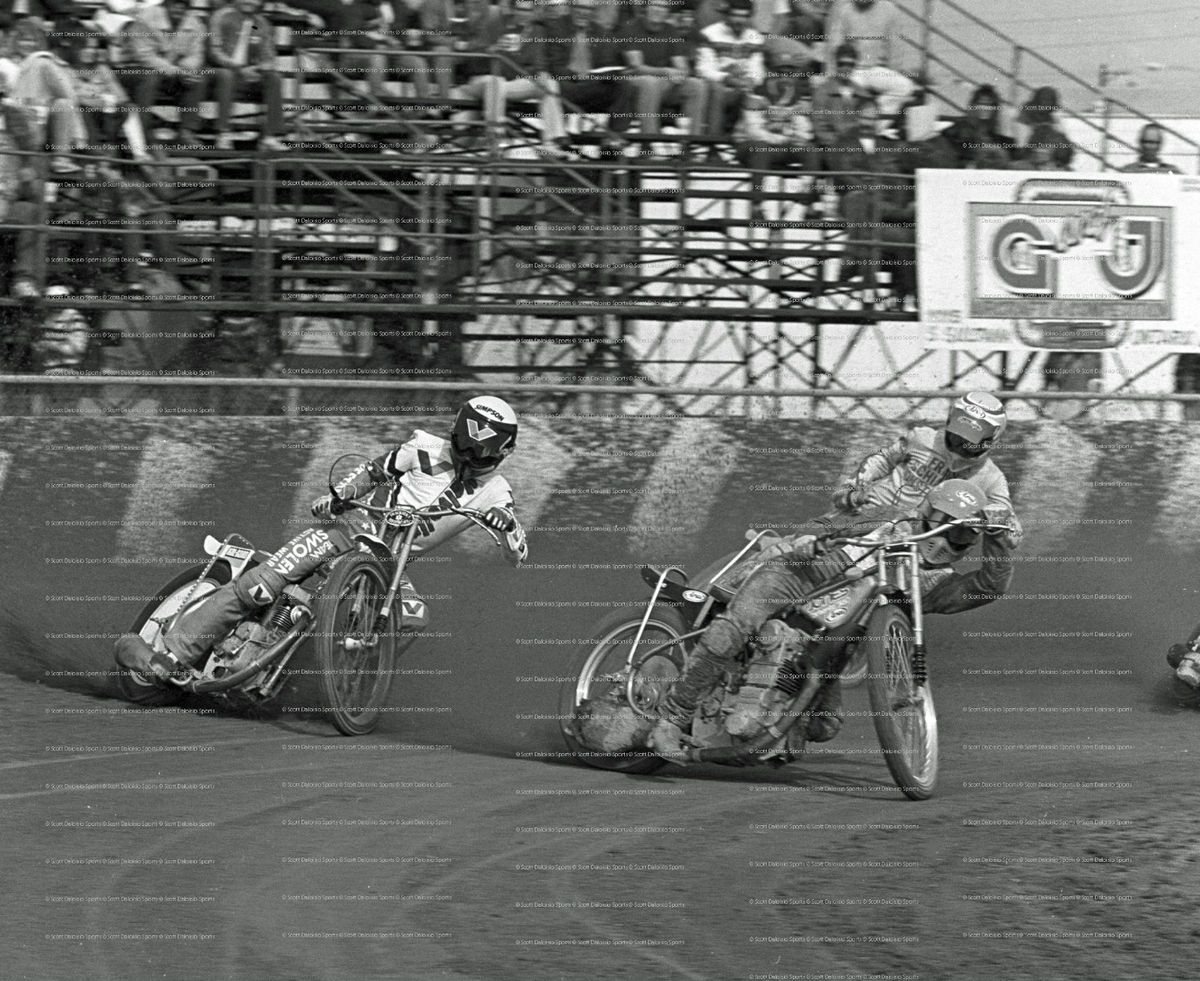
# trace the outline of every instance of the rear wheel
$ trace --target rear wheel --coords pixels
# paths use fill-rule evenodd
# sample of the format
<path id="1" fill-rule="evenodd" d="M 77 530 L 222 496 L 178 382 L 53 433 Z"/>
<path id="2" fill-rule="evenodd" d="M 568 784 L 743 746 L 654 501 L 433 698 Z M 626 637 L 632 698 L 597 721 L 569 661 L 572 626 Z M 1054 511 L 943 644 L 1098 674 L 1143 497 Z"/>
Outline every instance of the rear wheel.
<path id="1" fill-rule="evenodd" d="M 938 774 L 938 745 L 936 713 L 928 683 L 916 688 L 913 676 L 914 635 L 909 617 L 897 607 L 887 605 L 872 615 L 860 645 L 866 652 L 868 669 L 867 681 L 874 725 L 889 770 L 896 784 L 909 799 L 922 800 L 932 797 Z"/>
<path id="2" fill-rule="evenodd" d="M 130 632 L 138 635 L 156 652 L 166 651 L 162 638 L 164 630 L 186 601 L 191 605 L 230 581 L 230 570 L 224 563 L 218 562 L 197 582 L 205 566 L 197 565 L 185 571 L 163 586 L 144 606 L 131 625 Z M 179 688 L 147 680 L 138 672 L 132 671 L 120 662 L 116 675 L 117 685 L 122 696 L 133 703 L 146 707 L 158 707 L 176 704 L 183 698 L 184 692 Z"/>
<path id="3" fill-rule="evenodd" d="M 570 751 L 582 762 L 597 768 L 635 774 L 652 773 L 666 764 L 663 760 L 644 751 L 635 750 L 607 753 L 584 738 L 580 727 L 582 720 L 614 717 L 647 733 L 653 722 L 630 708 L 626 692 L 631 689 L 635 707 L 651 716 L 683 669 L 685 653 L 677 643 L 642 660 L 643 653 L 689 632 L 680 614 L 672 607 L 657 605 L 653 609 L 637 647 L 638 663 L 631 686 L 627 661 L 646 609 L 642 606 L 615 612 L 599 622 L 593 630 L 594 643 L 579 654 L 574 662 L 574 679 L 562 682 L 559 705 L 563 736 Z"/>
<path id="4" fill-rule="evenodd" d="M 312 634 L 317 674 L 317 689 L 328 719 L 342 733 L 353 736 L 367 734 L 375 729 L 388 698 L 395 670 L 397 643 L 391 622 L 373 644 L 366 645 L 389 587 L 390 579 L 378 561 L 363 553 L 351 553 L 336 561 L 315 605 L 315 619 Z"/>

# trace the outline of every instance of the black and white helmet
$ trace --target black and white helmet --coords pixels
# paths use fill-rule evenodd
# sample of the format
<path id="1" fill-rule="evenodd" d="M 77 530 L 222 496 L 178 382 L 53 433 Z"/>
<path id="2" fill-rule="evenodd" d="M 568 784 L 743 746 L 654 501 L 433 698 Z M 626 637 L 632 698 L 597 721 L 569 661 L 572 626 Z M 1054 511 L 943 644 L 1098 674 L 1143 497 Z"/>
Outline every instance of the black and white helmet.
<path id="1" fill-rule="evenodd" d="M 515 448 L 518 429 L 517 417 L 513 409 L 504 400 L 489 396 L 480 396 L 469 399 L 461 406 L 453 423 L 451 441 L 454 452 L 461 464 L 475 473 L 493 471 Z"/>

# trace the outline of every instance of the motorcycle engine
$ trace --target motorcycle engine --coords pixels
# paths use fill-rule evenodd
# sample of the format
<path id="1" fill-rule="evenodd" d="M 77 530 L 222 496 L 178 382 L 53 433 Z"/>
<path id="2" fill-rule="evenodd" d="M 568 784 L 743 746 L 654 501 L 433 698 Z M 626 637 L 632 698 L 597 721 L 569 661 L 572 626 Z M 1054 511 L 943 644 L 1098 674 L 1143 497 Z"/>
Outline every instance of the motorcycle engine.
<path id="1" fill-rule="evenodd" d="M 727 714 L 724 727 L 730 735 L 740 738 L 750 738 L 762 732 L 760 707 L 764 705 L 777 680 L 782 666 L 804 651 L 811 637 L 803 631 L 790 627 L 781 620 L 773 619 L 767 621 L 751 641 L 754 654 L 746 669 L 745 676 L 739 689 L 725 698 L 722 710 Z"/>
<path id="2" fill-rule="evenodd" d="M 263 651 L 270 644 L 270 630 L 262 624 L 254 620 L 245 620 L 238 624 L 236 628 L 213 649 L 214 663 L 215 667 L 212 673 L 216 677 L 237 672 Z"/>

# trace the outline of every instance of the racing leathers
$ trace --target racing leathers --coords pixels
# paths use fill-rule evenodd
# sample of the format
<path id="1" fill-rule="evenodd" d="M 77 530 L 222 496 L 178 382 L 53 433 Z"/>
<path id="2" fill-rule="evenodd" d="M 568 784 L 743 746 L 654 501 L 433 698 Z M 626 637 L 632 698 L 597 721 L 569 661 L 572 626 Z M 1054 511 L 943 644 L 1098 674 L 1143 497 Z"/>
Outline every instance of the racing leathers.
<path id="1" fill-rule="evenodd" d="M 1011 551 L 1019 545 L 1022 533 L 1011 504 L 1007 480 L 992 460 L 965 460 L 946 449 L 942 431 L 918 426 L 862 461 L 833 498 L 845 521 L 865 505 L 872 509 L 868 517 L 890 522 L 915 515 L 931 489 L 949 478 L 967 479 L 986 495 L 989 522 L 1008 523 L 1011 531 L 984 536 L 982 569 L 966 574 L 956 573 L 950 564 L 962 556 L 944 554 L 945 561 L 927 562 L 922 577 L 923 609 L 928 613 L 955 614 L 992 602 L 1005 592 L 1012 578 Z M 858 560 L 851 548 L 809 558 L 792 554 L 789 548 L 812 539 L 797 535 L 774 547 L 775 556 L 746 577 L 725 611 L 713 619 L 698 640 L 682 672 L 660 709 L 661 719 L 686 733 L 699 702 L 712 690 L 736 653 L 769 620 Z M 834 737 L 841 727 L 840 690 L 836 671 L 831 670 L 810 710 L 809 739 L 820 742 Z M 656 728 L 651 744 L 657 750 L 671 746 L 676 732 Z M 898 538 L 909 529 L 903 524 L 895 526 Z"/>
<path id="2" fill-rule="evenodd" d="M 915 427 L 863 460 L 844 481 L 832 500 L 838 510 L 852 513 L 862 506 L 897 507 L 913 513 L 931 489 L 949 478 L 967 479 L 986 495 L 989 522 L 1010 524 L 1012 531 L 985 535 L 982 547 L 982 568 L 967 574 L 956 573 L 950 568 L 941 569 L 924 598 L 926 612 L 944 614 L 963 612 L 990 603 L 1006 592 L 1013 576 L 1011 554 L 1019 546 L 1024 534 L 1013 509 L 1007 478 L 991 459 L 973 460 L 953 454 L 946 446 L 943 431 L 925 427 Z"/>
<path id="3" fill-rule="evenodd" d="M 474 477 L 457 462 L 449 439 L 417 429 L 405 443 L 349 473 L 335 489 L 340 499 L 362 498 L 379 489 L 374 504 L 384 507 L 460 506 L 480 510 L 503 509 L 510 529 L 502 535 L 503 550 L 511 565 L 518 566 L 528 557 L 525 533 L 512 511 L 513 492 L 506 478 L 493 471 Z M 177 661 L 194 667 L 250 611 L 270 605 L 286 584 L 303 582 L 328 560 L 360 547 L 351 534 L 339 527 L 310 528 L 298 534 L 261 564 L 243 573 L 238 579 L 219 588 L 179 618 L 163 638 L 167 648 Z M 435 520 L 421 519 L 411 555 L 419 558 L 471 526 L 471 520 L 455 514 Z M 400 591 L 401 629 L 419 630 L 428 623 L 424 603 L 405 576 Z"/>

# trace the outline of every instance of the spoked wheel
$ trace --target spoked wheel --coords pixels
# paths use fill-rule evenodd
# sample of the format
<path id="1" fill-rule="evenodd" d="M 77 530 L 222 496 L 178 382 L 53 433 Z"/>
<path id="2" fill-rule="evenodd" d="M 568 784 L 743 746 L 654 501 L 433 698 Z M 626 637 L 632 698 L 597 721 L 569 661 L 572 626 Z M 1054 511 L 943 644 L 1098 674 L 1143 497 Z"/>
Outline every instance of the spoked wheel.
<path id="1" fill-rule="evenodd" d="M 335 564 L 316 604 L 313 636 L 319 693 L 330 721 L 342 733 L 353 736 L 368 734 L 377 726 L 382 709 L 388 698 L 395 669 L 396 639 L 391 623 L 377 638 L 371 634 L 389 586 L 389 580 L 380 564 L 369 555 L 354 553 L 342 558 Z"/>
<path id="2" fill-rule="evenodd" d="M 606 752 L 610 745 L 642 741 L 654 723 L 649 718 L 682 672 L 685 653 L 678 643 L 644 657 L 646 653 L 689 632 L 681 616 L 671 607 L 655 606 L 640 639 L 632 683 L 627 662 L 646 608 L 642 607 L 615 612 L 595 626 L 593 645 L 580 653 L 574 679 L 564 681 L 560 693 L 559 714 L 567 747 L 580 761 L 597 768 L 637 774 L 650 773 L 665 765 L 664 761 L 640 748 Z M 630 692 L 639 712 L 631 708 L 626 693 Z"/>
<path id="3" fill-rule="evenodd" d="M 166 651 L 162 638 L 165 627 L 182 608 L 186 599 L 191 607 L 229 581 L 229 568 L 218 561 L 209 571 L 203 580 L 196 581 L 205 568 L 199 565 L 185 571 L 162 587 L 141 610 L 131 626 L 130 632 L 138 635 L 156 652 Z M 116 679 L 121 695 L 131 702 L 146 707 L 159 707 L 177 704 L 185 693 L 175 686 L 151 682 L 119 661 Z"/>
<path id="4" fill-rule="evenodd" d="M 868 668 L 867 681 L 874 725 L 890 772 L 896 784 L 909 799 L 924 800 L 932 796 L 937 779 L 938 765 L 937 721 L 932 696 L 927 683 L 918 688 L 914 685 L 913 670 L 914 636 L 910 620 L 903 611 L 892 605 L 879 609 L 871 618 L 860 647 L 866 650 Z"/>

